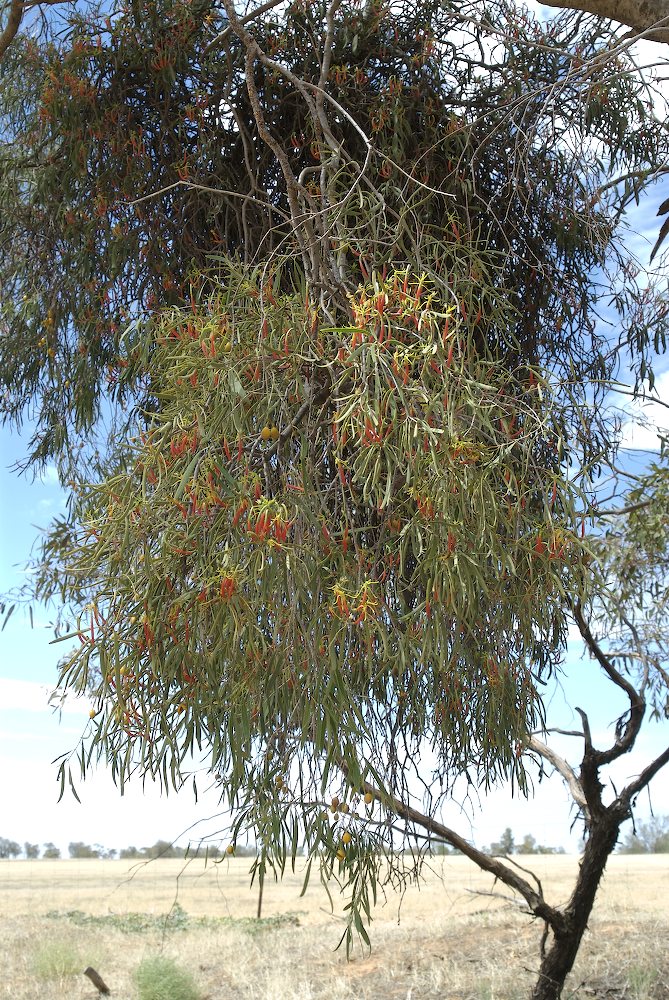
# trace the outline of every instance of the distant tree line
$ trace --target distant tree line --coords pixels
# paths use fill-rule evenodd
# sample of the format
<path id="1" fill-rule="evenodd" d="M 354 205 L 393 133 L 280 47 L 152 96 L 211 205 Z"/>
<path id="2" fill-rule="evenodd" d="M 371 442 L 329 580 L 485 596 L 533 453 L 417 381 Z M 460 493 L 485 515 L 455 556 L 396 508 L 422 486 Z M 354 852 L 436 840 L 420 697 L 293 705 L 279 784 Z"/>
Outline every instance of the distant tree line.
<path id="1" fill-rule="evenodd" d="M 60 850 L 52 843 L 48 842 L 43 845 L 44 850 L 40 853 L 40 845 L 25 841 L 22 848 L 19 843 L 4 837 L 0 837 L 0 859 L 7 859 L 16 858 L 23 854 L 26 859 L 35 859 L 39 858 L 41 853 L 43 858 L 60 858 Z"/>
<path id="2" fill-rule="evenodd" d="M 174 845 L 171 841 L 159 839 L 151 846 L 143 847 L 129 846 L 120 850 L 113 848 L 107 848 L 100 844 L 90 845 L 83 842 L 70 842 L 68 846 L 68 854 L 71 859 L 141 859 L 152 860 L 162 858 L 191 858 L 195 857 L 217 859 L 226 854 L 226 848 L 214 845 L 200 844 L 186 848 Z M 14 859 L 22 856 L 27 860 L 44 859 L 61 859 L 61 849 L 51 842 L 45 842 L 42 846 L 26 841 L 22 846 L 17 842 L 0 836 L 0 859 Z M 254 846 L 235 846 L 234 852 L 235 856 L 255 856 L 256 850 Z"/>
<path id="3" fill-rule="evenodd" d="M 507 856 L 515 854 L 532 855 L 547 854 L 545 855 L 565 854 L 564 847 L 554 847 L 538 844 L 534 836 L 530 834 L 525 834 L 522 841 L 516 844 L 511 828 L 507 827 L 503 832 L 499 841 L 492 843 L 485 851 L 490 854 Z"/>
<path id="4" fill-rule="evenodd" d="M 669 816 L 653 817 L 648 821 L 640 823 L 627 833 L 618 850 L 620 854 L 669 853 Z"/>
<path id="5" fill-rule="evenodd" d="M 186 849 L 166 840 L 159 839 L 153 845 L 144 847 L 129 846 L 121 849 L 107 848 L 100 844 L 90 845 L 83 842 L 70 842 L 67 849 L 71 859 L 92 859 L 153 860 L 163 858 L 171 859 L 205 857 L 214 860 L 226 855 L 226 849 L 212 844 L 189 845 Z M 625 836 L 618 848 L 618 854 L 652 854 L 669 853 L 669 816 L 661 816 L 638 823 Z M 484 850 L 493 855 L 555 855 L 565 854 L 565 848 L 540 845 L 532 834 L 525 834 L 521 842 L 516 843 L 511 827 L 506 827 L 499 839 Z M 13 859 L 22 856 L 26 859 L 61 859 L 61 850 L 51 842 L 45 842 L 40 850 L 40 845 L 26 841 L 22 846 L 17 842 L 0 836 L 0 859 Z M 436 844 L 431 848 L 434 855 L 454 855 L 460 853 L 446 844 Z M 256 846 L 234 846 L 234 856 L 256 856 Z"/>

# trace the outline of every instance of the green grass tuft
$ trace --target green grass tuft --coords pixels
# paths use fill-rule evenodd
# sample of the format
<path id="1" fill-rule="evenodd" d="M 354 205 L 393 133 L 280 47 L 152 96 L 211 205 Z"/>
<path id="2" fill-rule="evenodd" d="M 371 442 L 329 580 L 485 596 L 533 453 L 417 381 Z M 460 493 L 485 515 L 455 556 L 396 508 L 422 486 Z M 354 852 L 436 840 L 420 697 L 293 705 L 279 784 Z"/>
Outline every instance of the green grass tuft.
<path id="1" fill-rule="evenodd" d="M 632 965 L 628 970 L 627 975 L 629 994 L 631 1000 L 652 1000 L 656 995 L 655 988 L 657 985 L 660 977 L 658 971 L 651 966 Z"/>
<path id="2" fill-rule="evenodd" d="M 76 948 L 66 941 L 56 939 L 42 942 L 33 954 L 32 963 L 32 970 L 38 978 L 48 980 L 58 980 L 79 974 L 83 969 L 81 956 Z"/>
<path id="3" fill-rule="evenodd" d="M 190 973 L 180 967 L 172 960 L 161 956 L 145 959 L 137 969 L 134 976 L 138 991 L 139 1000 L 200 1000 L 200 994 Z"/>

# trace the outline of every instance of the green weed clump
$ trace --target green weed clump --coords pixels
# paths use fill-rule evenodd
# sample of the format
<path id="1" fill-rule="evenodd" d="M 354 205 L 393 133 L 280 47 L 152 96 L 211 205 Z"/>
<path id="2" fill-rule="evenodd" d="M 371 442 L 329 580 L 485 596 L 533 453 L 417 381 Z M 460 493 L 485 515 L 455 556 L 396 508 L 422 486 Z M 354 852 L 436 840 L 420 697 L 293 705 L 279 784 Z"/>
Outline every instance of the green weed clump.
<path id="1" fill-rule="evenodd" d="M 167 914 L 139 913 L 135 912 L 102 914 L 88 914 L 78 910 L 70 910 L 66 911 L 52 910 L 46 913 L 47 919 L 56 920 L 61 922 L 65 920 L 77 926 L 89 926 L 110 928 L 129 934 L 156 932 L 164 933 L 190 930 L 198 928 L 220 929 L 226 927 L 233 927 L 251 934 L 256 934 L 264 931 L 299 925 L 299 917 L 293 912 L 273 915 L 259 919 L 248 917 L 234 917 L 191 916 L 176 903 Z"/>
<path id="2" fill-rule="evenodd" d="M 82 971 L 82 959 L 75 947 L 63 940 L 55 939 L 41 943 L 36 949 L 33 955 L 32 966 L 33 972 L 38 978 L 48 980 L 57 980 L 76 975 Z"/>
<path id="3" fill-rule="evenodd" d="M 200 1000 L 200 994 L 190 973 L 176 964 L 173 960 L 160 956 L 145 959 L 137 969 L 134 976 L 138 991 L 139 1000 Z"/>

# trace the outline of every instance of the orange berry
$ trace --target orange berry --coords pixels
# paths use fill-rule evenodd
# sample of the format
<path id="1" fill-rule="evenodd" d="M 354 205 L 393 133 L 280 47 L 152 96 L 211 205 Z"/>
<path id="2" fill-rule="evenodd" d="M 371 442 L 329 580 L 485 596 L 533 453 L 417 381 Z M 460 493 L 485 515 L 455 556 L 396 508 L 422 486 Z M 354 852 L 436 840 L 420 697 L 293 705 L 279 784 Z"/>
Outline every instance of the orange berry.
<path id="1" fill-rule="evenodd" d="M 270 427 L 266 425 L 261 429 L 260 436 L 263 441 L 268 441 L 271 437 L 271 431 Z"/>
<path id="2" fill-rule="evenodd" d="M 351 834 L 347 831 L 343 833 L 342 837 L 342 841 L 345 845 L 350 843 L 352 839 L 352 838 Z"/>

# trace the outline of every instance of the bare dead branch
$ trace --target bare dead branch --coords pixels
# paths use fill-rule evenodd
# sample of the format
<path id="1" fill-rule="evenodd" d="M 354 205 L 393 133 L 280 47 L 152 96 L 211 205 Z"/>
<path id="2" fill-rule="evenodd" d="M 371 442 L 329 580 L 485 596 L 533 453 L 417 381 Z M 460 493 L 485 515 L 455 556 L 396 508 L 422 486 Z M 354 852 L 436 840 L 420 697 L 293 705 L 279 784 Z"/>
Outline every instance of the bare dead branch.
<path id="1" fill-rule="evenodd" d="M 622 734 L 618 737 L 612 747 L 605 751 L 594 750 L 587 732 L 587 742 L 595 755 L 598 766 L 611 762 L 632 748 L 642 723 L 646 707 L 643 696 L 615 667 L 610 657 L 606 655 L 593 635 L 583 616 L 580 605 L 576 603 L 572 610 L 581 635 L 588 649 L 612 682 L 627 694 L 630 704 L 629 715 Z M 580 715 L 584 719 L 584 712 Z"/>
<path id="2" fill-rule="evenodd" d="M 587 816 L 588 812 L 588 804 L 580 782 L 576 774 L 569 764 L 552 749 L 540 741 L 535 736 L 528 741 L 528 747 L 550 763 L 564 779 L 574 800 Z"/>
<path id="3" fill-rule="evenodd" d="M 608 510 L 601 510 L 597 508 L 593 508 L 593 513 L 599 517 L 606 517 L 631 514 L 646 508 L 651 505 L 652 501 L 651 500 L 647 500 L 620 508 Z"/>
<path id="4" fill-rule="evenodd" d="M 189 189 L 198 190 L 227 197 L 231 197 L 254 203 L 265 209 L 273 212 L 285 221 L 290 221 L 289 217 L 280 209 L 270 202 L 257 198 L 252 195 L 225 189 L 215 188 L 190 181 L 180 179 L 172 183 L 133 200 L 124 202 L 129 208 L 157 197 L 178 187 L 182 186 Z"/>
<path id="5" fill-rule="evenodd" d="M 317 276 L 313 254 L 309 253 L 307 243 L 314 245 L 315 241 L 312 229 L 307 217 L 301 211 L 298 194 L 298 184 L 285 151 L 272 135 L 267 126 L 255 81 L 254 66 L 256 59 L 263 59 L 264 54 L 257 41 L 246 30 L 236 13 L 232 0 L 222 0 L 233 30 L 245 47 L 245 77 L 248 94 L 259 135 L 275 156 L 286 182 L 286 190 L 296 237 L 299 245 L 306 274 L 314 281 Z M 307 235 L 306 242 L 304 234 L 305 228 Z"/>
<path id="6" fill-rule="evenodd" d="M 265 13 L 280 5 L 285 0 L 268 0 L 264 4 L 238 19 L 239 24 L 243 26 L 260 17 Z M 203 50 L 203 54 L 206 55 L 215 47 L 223 42 L 228 37 L 232 30 L 232 26 L 228 24 L 215 38 L 211 40 Z"/>
<path id="7" fill-rule="evenodd" d="M 646 787 L 652 779 L 669 761 L 669 746 L 664 751 L 641 772 L 634 781 L 629 784 L 623 789 L 618 797 L 620 801 L 628 805 L 632 802 L 636 795 Z"/>

